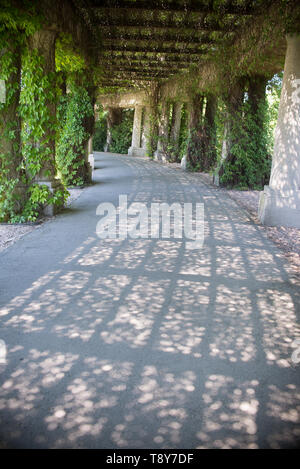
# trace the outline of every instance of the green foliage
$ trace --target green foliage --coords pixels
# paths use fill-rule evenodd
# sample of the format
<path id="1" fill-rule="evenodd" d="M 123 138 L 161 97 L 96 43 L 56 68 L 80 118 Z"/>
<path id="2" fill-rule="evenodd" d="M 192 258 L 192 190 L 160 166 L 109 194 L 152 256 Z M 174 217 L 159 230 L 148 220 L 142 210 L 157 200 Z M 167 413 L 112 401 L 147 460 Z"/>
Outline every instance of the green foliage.
<path id="1" fill-rule="evenodd" d="M 278 112 L 282 82 L 282 74 L 274 76 L 268 83 L 267 87 L 266 100 L 260 102 L 255 114 L 253 111 L 247 95 L 241 109 L 231 116 L 230 143 L 230 152 L 223 166 L 220 176 L 220 180 L 221 184 L 242 188 L 262 189 L 263 186 L 268 183 L 270 175 L 274 140 L 274 132 L 278 116 Z M 223 135 L 220 131 L 220 126 L 224 127 L 224 120 L 226 120 L 226 113 L 224 104 L 221 104 L 221 110 L 218 123 L 218 146 L 219 160 L 221 153 L 221 144 Z"/>
<path id="2" fill-rule="evenodd" d="M 245 102 L 240 112 L 237 112 L 232 123 L 230 153 L 223 165 L 223 170 L 220 179 L 221 184 L 244 188 L 261 189 L 268 181 L 270 176 L 271 162 L 271 156 L 268 152 L 269 144 L 269 136 L 266 127 L 266 104 L 260 103 L 258 111 L 261 118 L 257 119 L 252 114 L 250 108 L 249 103 Z"/>
<path id="3" fill-rule="evenodd" d="M 268 146 L 269 144 L 269 152 L 272 153 L 273 151 L 274 137 L 274 133 L 277 122 L 278 116 L 279 106 L 281 94 L 283 77 L 283 71 L 282 73 L 277 74 L 268 82 L 266 96 L 267 94 L 267 102 L 268 106 L 267 119 L 266 125 L 268 129 L 269 135 Z"/>
<path id="4" fill-rule="evenodd" d="M 154 153 L 157 147 L 158 143 L 158 116 L 153 113 L 149 116 L 149 121 L 150 121 L 148 134 L 146 144 L 146 154 L 148 157 L 152 159 L 154 157 Z"/>
<path id="5" fill-rule="evenodd" d="M 127 154 L 128 149 L 131 145 L 132 134 L 133 124 L 133 110 L 129 109 L 123 110 L 122 121 L 119 125 L 113 126 L 111 130 L 112 140 L 109 150 L 116 153 Z"/>
<path id="6" fill-rule="evenodd" d="M 94 112 L 90 97 L 87 90 L 82 86 L 77 85 L 73 83 L 70 87 L 70 91 L 66 96 L 62 96 L 58 107 L 58 111 L 60 126 L 57 139 L 56 156 L 57 165 L 63 182 L 68 186 L 78 186 L 87 183 L 86 176 L 85 157 L 86 145 L 90 135 L 86 129 L 86 121 L 94 117 Z"/>
<path id="7" fill-rule="evenodd" d="M 56 78 L 54 73 L 50 72 L 48 74 L 44 72 L 44 58 L 39 55 L 37 51 L 31 51 L 27 50 L 23 58 L 22 81 L 22 89 L 20 99 L 20 113 L 24 123 L 22 131 L 23 150 L 23 154 L 25 158 L 27 171 L 31 178 L 34 179 L 45 165 L 45 162 L 50 162 L 49 167 L 53 162 L 53 147 L 49 144 L 54 137 L 56 130 L 56 123 L 55 106 L 57 98 Z M 44 176 L 51 176 L 47 172 Z"/>
<path id="8" fill-rule="evenodd" d="M 100 110 L 99 111 L 99 117 L 98 121 L 96 121 L 95 125 L 95 129 L 93 139 L 93 149 L 96 151 L 104 151 L 104 147 L 106 143 L 107 135 L 107 112 L 102 109 Z"/>
<path id="9" fill-rule="evenodd" d="M 4 103 L 0 103 L 0 221 L 8 221 L 22 210 L 24 201 L 21 196 L 25 196 L 24 191 L 20 190 L 20 186 L 26 187 L 26 178 L 23 169 L 19 135 L 20 133 L 20 121 L 17 112 L 17 105 L 19 96 L 20 76 L 20 64 L 15 54 L 20 52 L 20 47 L 22 36 L 6 30 L 1 32 L 0 45 L 0 49 L 2 53 L 0 56 L 0 79 L 5 81 L 6 91 L 6 98 Z"/>
<path id="10" fill-rule="evenodd" d="M 17 79 L 16 60 L 14 49 L 14 38 L 10 32 L 8 36 L 10 41 L 5 48 L 6 52 L 1 55 L 1 78 L 6 80 L 7 90 L 6 103 L 0 105 L 1 119 L 1 125 L 0 152 L 1 167 L 0 178 L 0 220 L 12 223 L 30 221 L 35 221 L 40 214 L 44 205 L 51 204 L 58 206 L 63 204 L 68 193 L 62 188 L 53 192 L 45 185 L 40 185 L 35 182 L 37 176 L 43 169 L 43 176 L 48 176 L 54 180 L 56 170 L 54 163 L 54 138 L 56 127 L 55 107 L 57 91 L 54 73 L 45 74 L 44 67 L 44 59 L 35 51 L 26 50 L 23 54 L 22 85 L 20 100 L 18 101 L 20 83 Z M 23 121 L 22 136 L 22 153 L 19 147 L 21 130 L 19 122 L 14 120 L 14 115 L 17 120 L 21 117 Z M 20 45 L 22 41 L 20 34 L 15 34 L 15 44 Z M 1 34 L 1 46 L 3 46 L 5 34 Z M 9 149 L 9 154 L 2 152 L 3 147 Z M 5 115 L 10 112 L 9 120 L 5 121 Z M 20 103 L 14 107 L 12 105 L 15 100 Z"/>
<path id="11" fill-rule="evenodd" d="M 187 146 L 188 158 L 188 169 L 195 171 L 204 171 L 208 172 L 214 168 L 216 161 L 215 134 L 215 129 L 210 128 L 204 125 L 201 125 L 200 128 L 196 129 L 195 128 L 191 129 L 188 138 Z"/>
<path id="12" fill-rule="evenodd" d="M 36 10 L 36 5 L 34 5 L 32 1 L 28 0 L 23 0 L 21 6 L 19 3 L 18 7 L 9 0 L 1 0 L 0 11 L 0 34 L 8 30 L 17 32 L 19 36 L 19 40 L 24 38 L 20 32 L 21 31 L 27 35 L 33 34 L 40 27 L 42 23 L 42 19 Z"/>
<path id="13" fill-rule="evenodd" d="M 40 216 L 43 209 L 45 205 L 54 205 L 57 207 L 62 207 L 64 203 L 68 198 L 69 194 L 66 190 L 62 189 L 57 190 L 53 193 L 46 184 L 39 184 L 35 183 L 30 186 L 28 190 L 29 197 L 27 201 L 21 214 L 16 214 L 12 215 L 10 219 L 10 223 L 23 223 L 28 221 L 33 222 L 37 220 Z"/>
<path id="14" fill-rule="evenodd" d="M 9 179 L 5 178 L 5 173 L 2 166 L 1 170 L 0 189 L 0 222 L 9 222 L 19 215 L 20 210 L 17 208 L 22 206 L 21 200 L 17 190 L 17 186 L 20 182 L 18 178 Z"/>
<path id="15" fill-rule="evenodd" d="M 85 65 L 85 62 L 78 51 L 74 48 L 71 36 L 66 34 L 62 34 L 56 42 L 55 58 L 56 64 L 56 69 L 59 73 L 61 71 L 70 73 L 79 71 L 84 69 Z"/>
<path id="16" fill-rule="evenodd" d="M 179 152 L 178 161 L 181 161 L 182 157 L 186 155 L 187 151 L 188 141 L 189 136 L 188 121 L 188 113 L 187 106 L 184 104 L 182 108 L 181 122 L 179 138 Z"/>

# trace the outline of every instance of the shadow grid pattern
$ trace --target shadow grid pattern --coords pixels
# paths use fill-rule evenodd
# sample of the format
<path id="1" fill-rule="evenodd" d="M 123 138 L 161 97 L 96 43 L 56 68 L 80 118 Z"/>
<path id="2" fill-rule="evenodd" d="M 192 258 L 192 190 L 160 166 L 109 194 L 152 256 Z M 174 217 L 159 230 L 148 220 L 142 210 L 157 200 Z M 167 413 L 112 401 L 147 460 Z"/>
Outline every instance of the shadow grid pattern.
<path id="1" fill-rule="evenodd" d="M 95 152 L 96 164 L 93 183 L 69 209 L 51 221 L 42 225 L 0 255 L 0 337 L 7 345 L 7 356 L 0 364 L 0 448 L 291 448 L 300 446 L 300 366 L 292 363 L 293 342 L 300 337 L 299 316 L 299 280 L 293 276 L 283 256 L 266 236 L 262 228 L 252 222 L 241 208 L 224 193 L 205 185 L 196 174 L 188 173 L 141 158 Z M 186 250 L 184 239 L 149 239 L 101 240 L 96 235 L 96 206 L 102 202 L 113 202 L 117 207 L 119 194 L 128 194 L 128 202 L 145 202 L 149 207 L 152 202 L 203 202 L 205 207 L 205 242 L 202 250 Z"/>

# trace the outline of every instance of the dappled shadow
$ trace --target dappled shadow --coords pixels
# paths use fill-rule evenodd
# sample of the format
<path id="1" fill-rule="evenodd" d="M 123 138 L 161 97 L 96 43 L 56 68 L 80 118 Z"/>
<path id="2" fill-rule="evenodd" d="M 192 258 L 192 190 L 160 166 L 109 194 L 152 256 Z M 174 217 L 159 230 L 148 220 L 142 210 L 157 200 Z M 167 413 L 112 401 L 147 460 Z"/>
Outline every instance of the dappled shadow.
<path id="1" fill-rule="evenodd" d="M 99 240 L 95 234 L 97 219 L 94 212 L 83 218 L 69 218 L 68 239 L 60 227 L 68 220 L 59 216 L 42 233 L 53 256 L 53 263 L 41 262 L 28 274 L 32 280 L 26 288 L 17 283 L 16 261 L 12 250 L 4 256 L 7 280 L 3 287 L 12 293 L 0 306 L 1 336 L 6 345 L 6 354 L 0 364 L 0 445 L 5 447 L 100 448 L 221 448 L 296 447 L 300 440 L 300 379 L 298 367 L 291 360 L 294 339 L 300 338 L 299 315 L 299 284 L 290 278 L 280 254 L 230 198 L 203 185 L 195 175 L 178 171 L 136 158 L 105 155 L 99 164 L 114 173 L 115 164 L 121 170 L 123 165 L 133 173 L 126 188 L 129 200 L 139 202 L 205 202 L 205 246 L 200 250 L 187 250 L 184 239 Z M 90 197 L 87 190 L 81 197 L 81 205 L 87 205 Z M 24 242 L 28 247 L 39 239 L 36 234 Z M 92 188 L 97 203 L 99 185 Z"/>

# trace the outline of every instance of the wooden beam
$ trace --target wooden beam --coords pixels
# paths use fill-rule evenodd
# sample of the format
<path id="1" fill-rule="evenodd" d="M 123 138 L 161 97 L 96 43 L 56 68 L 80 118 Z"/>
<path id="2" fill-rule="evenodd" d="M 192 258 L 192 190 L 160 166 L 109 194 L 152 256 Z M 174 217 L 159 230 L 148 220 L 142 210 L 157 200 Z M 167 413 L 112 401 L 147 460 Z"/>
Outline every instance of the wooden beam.
<path id="1" fill-rule="evenodd" d="M 190 65 L 195 63 L 199 64 L 203 64 L 205 62 L 203 60 L 196 57 L 189 54 L 179 55 L 177 56 L 173 54 L 161 57 L 158 55 L 154 57 L 145 55 L 138 55 L 138 56 L 134 53 L 124 53 L 116 55 L 115 53 L 109 54 L 105 53 L 102 57 L 102 61 L 108 64 L 112 63 L 113 64 L 117 63 L 128 64 L 136 63 L 141 64 L 157 64 L 174 64 L 188 64 Z"/>
<path id="2" fill-rule="evenodd" d="M 174 63 L 166 62 L 168 63 L 160 62 L 141 62 L 137 61 L 133 62 L 109 61 L 111 62 L 106 62 L 105 66 L 106 70 L 108 68 L 114 69 L 118 68 L 122 68 L 122 70 L 128 70 L 144 68 L 152 69 L 156 69 L 169 70 L 181 68 L 188 68 L 191 64 L 190 62 L 188 63 L 172 62 Z"/>
<path id="3" fill-rule="evenodd" d="M 155 61 L 143 60 L 135 59 L 133 60 L 109 60 L 105 61 L 105 66 L 120 66 L 129 67 L 133 66 L 133 67 L 137 66 L 142 67 L 162 67 L 166 68 L 173 67 L 188 67 L 196 62 L 192 61 L 183 61 L 185 60 L 180 61 L 176 60 L 172 61 L 158 61 L 160 60 Z M 198 64 L 202 64 L 204 62 L 199 61 Z"/>
<path id="4" fill-rule="evenodd" d="M 120 72 L 114 72 L 114 78 L 120 78 L 124 79 L 125 78 L 131 80 L 129 79 L 133 77 L 150 78 L 157 78 L 155 77 L 167 78 L 170 76 L 174 75 L 174 73 L 169 73 L 161 71 L 154 72 L 142 70 L 138 71 L 130 71 L 126 73 Z M 108 75 L 104 74 L 103 77 L 106 78 L 112 74 L 110 72 Z"/>
<path id="5" fill-rule="evenodd" d="M 119 72 L 124 72 L 145 73 L 144 71 L 146 70 L 148 74 L 152 73 L 156 74 L 155 73 L 159 71 L 171 73 L 178 73 L 181 71 L 185 71 L 189 68 L 188 67 L 184 67 L 178 66 L 174 67 L 163 67 L 159 66 L 153 67 L 144 64 L 143 66 L 139 67 L 134 67 L 119 65 L 115 64 L 117 65 L 112 65 L 106 66 L 106 71 L 110 71 L 118 73 Z"/>
<path id="6" fill-rule="evenodd" d="M 243 16 L 256 15 L 260 13 L 261 9 L 253 6 L 252 2 L 246 0 L 240 5 L 233 4 L 230 2 L 227 4 L 214 6 L 214 2 L 209 2 L 194 0 L 189 0 L 182 2 L 176 0 L 168 3 L 157 0 L 139 0 L 134 3 L 132 1 L 124 0 L 101 0 L 101 5 L 90 6 L 89 8 L 95 12 L 100 12 L 104 14 L 107 14 L 122 10 L 141 13 L 152 11 L 156 13 L 164 13 L 171 12 L 177 15 L 180 14 L 196 13 L 203 14 L 218 13 L 221 15 L 227 14 L 232 15 Z"/>
<path id="7" fill-rule="evenodd" d="M 231 23 L 223 26 L 218 20 L 205 21 L 205 18 L 192 19 L 191 17 L 187 17 L 180 21 L 172 19 L 165 20 L 161 19 L 140 18 L 136 18 L 130 15 L 126 16 L 125 14 L 119 18 L 114 16 L 108 17 L 110 16 L 97 17 L 93 18 L 96 27 L 98 26 L 123 27 L 154 28 L 159 27 L 166 30 L 176 28 L 187 28 L 196 29 L 199 31 L 216 31 L 233 32 L 237 30 L 237 26 Z"/>
<path id="8" fill-rule="evenodd" d="M 175 25 L 167 28 L 167 34 L 164 26 L 148 27 L 139 28 L 137 25 L 118 26 L 114 27 L 110 25 L 102 25 L 101 30 L 104 37 L 106 37 L 110 34 L 119 35 L 128 34 L 132 35 L 137 34 L 147 34 L 150 36 L 165 36 L 166 34 L 177 36 L 175 35 L 181 34 L 185 36 L 194 37 L 202 36 L 209 38 L 211 31 L 203 31 L 196 29 L 193 27 L 188 27 L 179 30 Z M 219 31 L 220 39 L 224 38 L 223 37 L 223 31 Z"/>
<path id="9" fill-rule="evenodd" d="M 177 43 L 196 45 L 194 44 L 203 45 L 209 45 L 218 42 L 208 37 L 203 38 L 195 36 L 194 37 L 181 35 L 173 36 L 169 34 L 156 36 L 155 34 L 150 35 L 144 34 L 136 34 L 124 33 L 118 34 L 114 33 L 112 34 L 108 33 L 108 35 L 103 35 L 103 42 L 101 46 L 99 43 L 99 49 L 103 45 L 111 44 L 109 43 L 113 42 L 115 44 L 125 41 L 130 42 L 135 42 L 140 43 L 141 41 L 145 41 L 153 43 L 156 42 L 160 44 L 163 42 L 166 43 L 179 44 Z"/>
<path id="10" fill-rule="evenodd" d="M 150 52 L 157 53 L 176 54 L 180 55 L 180 54 L 184 53 L 188 55 L 192 54 L 193 55 L 203 55 L 209 52 L 209 49 L 191 48 L 186 48 L 188 47 L 183 48 L 172 46 L 167 47 L 157 46 L 136 46 L 138 45 L 133 46 L 124 44 L 124 46 L 112 45 L 103 45 L 102 48 L 103 51 L 120 52 L 134 52 L 138 53 L 140 52 L 145 53 Z"/>

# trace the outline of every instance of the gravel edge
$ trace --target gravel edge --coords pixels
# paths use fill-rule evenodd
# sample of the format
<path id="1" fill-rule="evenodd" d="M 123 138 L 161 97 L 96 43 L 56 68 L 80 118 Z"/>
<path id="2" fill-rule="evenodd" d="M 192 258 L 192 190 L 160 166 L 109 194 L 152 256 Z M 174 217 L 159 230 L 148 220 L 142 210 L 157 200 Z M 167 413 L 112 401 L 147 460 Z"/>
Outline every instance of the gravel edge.
<path id="1" fill-rule="evenodd" d="M 49 221 L 54 219 L 56 217 L 45 217 L 37 223 L 33 224 L 8 224 L 0 223 L 0 253 L 7 249 L 10 246 L 16 243 L 20 239 L 31 232 L 36 229 L 43 224 Z M 68 190 L 70 194 L 66 204 L 66 208 L 70 207 L 74 201 L 78 199 L 85 189 L 86 188 L 73 188 Z"/>

